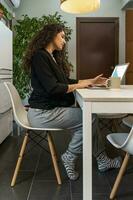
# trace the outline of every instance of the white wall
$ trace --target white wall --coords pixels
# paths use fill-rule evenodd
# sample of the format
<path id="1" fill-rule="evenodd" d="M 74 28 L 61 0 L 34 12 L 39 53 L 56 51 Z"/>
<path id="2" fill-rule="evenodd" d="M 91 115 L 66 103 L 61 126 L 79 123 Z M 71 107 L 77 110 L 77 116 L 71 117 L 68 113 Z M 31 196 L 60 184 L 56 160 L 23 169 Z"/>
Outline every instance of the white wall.
<path id="1" fill-rule="evenodd" d="M 120 19 L 120 26 L 119 31 L 120 29 L 119 42 L 119 63 L 121 63 L 125 61 L 125 12 L 121 10 L 122 4 L 121 0 L 101 0 L 101 6 L 99 10 L 95 12 L 86 14 L 82 14 L 78 15 L 68 14 L 62 11 L 61 11 L 59 6 L 60 0 L 22 0 L 20 6 L 16 11 L 16 18 L 20 18 L 22 14 L 27 14 L 31 17 L 35 17 L 33 16 L 39 17 L 43 15 L 53 14 L 57 11 L 62 15 L 64 20 L 68 22 L 68 24 L 73 30 L 72 36 L 68 46 L 69 50 L 69 59 L 72 63 L 74 66 L 74 71 L 71 75 L 71 77 L 75 78 L 76 76 L 76 17 L 119 17 Z"/>

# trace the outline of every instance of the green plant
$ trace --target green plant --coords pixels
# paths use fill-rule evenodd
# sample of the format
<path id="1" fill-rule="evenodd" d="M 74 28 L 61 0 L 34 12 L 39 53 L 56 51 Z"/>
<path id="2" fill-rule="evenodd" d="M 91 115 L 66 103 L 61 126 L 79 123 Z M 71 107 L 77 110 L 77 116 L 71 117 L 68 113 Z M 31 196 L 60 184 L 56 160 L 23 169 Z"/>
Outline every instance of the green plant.
<path id="1" fill-rule="evenodd" d="M 53 15 L 43 16 L 39 18 L 35 17 L 31 18 L 26 15 L 23 15 L 23 19 L 17 20 L 17 22 L 14 28 L 15 33 L 14 42 L 13 47 L 14 45 L 14 52 L 13 75 L 13 81 L 15 86 L 19 92 L 20 95 L 23 100 L 27 95 L 29 93 L 30 87 L 30 81 L 28 76 L 23 69 L 22 63 L 22 59 L 23 57 L 28 44 L 31 39 L 45 24 L 49 24 L 56 23 L 64 25 L 65 27 L 66 41 L 69 41 L 71 37 L 70 38 L 72 30 L 70 27 L 66 26 L 66 23 L 63 19 L 62 21 L 62 16 L 60 15 L 57 12 Z M 68 60 L 68 52 L 66 48 L 65 57 L 65 61 L 68 65 L 72 67 L 72 65 Z"/>
<path id="2" fill-rule="evenodd" d="M 0 10 L 4 11 L 3 12 L 4 17 L 8 20 L 12 20 L 13 19 L 13 15 L 0 3 Z"/>

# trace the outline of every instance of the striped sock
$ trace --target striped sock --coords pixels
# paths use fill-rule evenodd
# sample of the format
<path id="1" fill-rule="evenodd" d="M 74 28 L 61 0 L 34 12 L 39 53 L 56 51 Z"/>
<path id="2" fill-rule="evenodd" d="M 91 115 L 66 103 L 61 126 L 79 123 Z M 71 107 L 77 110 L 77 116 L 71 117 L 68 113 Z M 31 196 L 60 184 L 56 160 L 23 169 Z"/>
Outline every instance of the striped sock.
<path id="1" fill-rule="evenodd" d="M 74 180 L 78 179 L 79 175 L 79 173 L 75 171 L 76 159 L 77 161 L 78 156 L 74 154 L 67 150 L 61 157 L 61 159 L 66 170 L 67 174 L 67 176 L 68 176 L 70 180 Z"/>
<path id="2" fill-rule="evenodd" d="M 105 152 L 102 153 L 96 158 L 98 166 L 99 171 L 102 172 L 108 171 L 110 169 L 116 168 L 120 168 L 122 161 L 121 157 L 120 156 L 113 159 L 109 158 Z"/>

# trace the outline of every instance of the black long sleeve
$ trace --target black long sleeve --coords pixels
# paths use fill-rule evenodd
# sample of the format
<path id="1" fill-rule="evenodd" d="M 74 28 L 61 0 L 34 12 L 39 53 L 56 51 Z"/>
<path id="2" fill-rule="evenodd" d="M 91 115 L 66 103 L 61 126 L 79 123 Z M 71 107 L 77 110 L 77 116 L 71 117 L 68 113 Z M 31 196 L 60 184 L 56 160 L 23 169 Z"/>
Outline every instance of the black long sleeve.
<path id="1" fill-rule="evenodd" d="M 78 80 L 76 79 L 72 79 L 68 78 L 68 83 L 70 84 L 74 84 L 78 83 Z"/>
<path id="2" fill-rule="evenodd" d="M 60 82 L 59 81 L 56 76 L 53 75 L 53 72 L 50 67 L 50 64 L 48 64 L 47 60 L 43 54 L 43 53 L 38 52 L 40 53 L 38 53 L 36 54 L 33 59 L 33 66 L 35 73 L 37 77 L 44 89 L 48 94 L 52 96 L 52 95 L 59 94 L 65 94 L 67 92 L 68 88 L 68 83 L 64 83 Z"/>
<path id="3" fill-rule="evenodd" d="M 29 99 L 29 103 L 32 108 L 49 109 L 51 109 L 55 107 L 66 107 L 71 106 L 74 102 L 74 97 L 73 93 L 67 93 L 69 81 L 66 77 L 64 73 L 55 62 L 47 51 L 43 50 L 39 50 L 34 54 L 32 58 L 31 73 L 31 83 L 33 90 L 33 91 Z"/>

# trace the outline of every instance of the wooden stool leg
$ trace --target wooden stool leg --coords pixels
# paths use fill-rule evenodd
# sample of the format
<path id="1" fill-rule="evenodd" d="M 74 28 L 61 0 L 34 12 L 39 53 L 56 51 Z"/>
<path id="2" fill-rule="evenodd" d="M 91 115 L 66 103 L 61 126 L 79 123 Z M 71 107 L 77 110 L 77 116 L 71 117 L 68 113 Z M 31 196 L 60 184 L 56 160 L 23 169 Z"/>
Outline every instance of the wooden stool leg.
<path id="1" fill-rule="evenodd" d="M 124 159 L 124 160 L 118 174 L 116 179 L 112 190 L 110 195 L 110 199 L 114 199 L 115 195 L 116 197 L 116 193 L 117 191 L 123 176 L 127 166 L 130 156 L 127 152 Z"/>
<path id="2" fill-rule="evenodd" d="M 47 134 L 48 140 L 48 142 L 49 146 L 52 159 L 52 160 L 54 167 L 55 172 L 58 184 L 62 184 L 60 173 L 58 165 L 57 160 L 55 149 L 55 146 L 54 148 L 52 137 L 50 133 Z"/>
<path id="3" fill-rule="evenodd" d="M 57 161 L 58 161 L 57 151 L 56 150 L 54 141 L 51 133 L 50 132 L 49 130 L 48 133 L 49 135 L 50 133 L 50 137 L 54 151 L 54 156 Z"/>
<path id="4" fill-rule="evenodd" d="M 16 180 L 18 173 L 22 160 L 23 156 L 26 146 L 28 139 L 28 133 L 26 133 L 26 134 L 23 141 L 19 155 L 15 170 L 13 176 L 11 184 L 12 188 L 15 184 L 16 182 Z"/>

